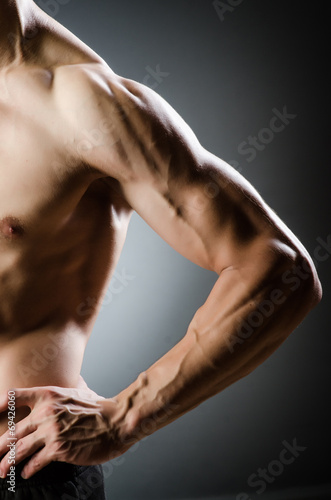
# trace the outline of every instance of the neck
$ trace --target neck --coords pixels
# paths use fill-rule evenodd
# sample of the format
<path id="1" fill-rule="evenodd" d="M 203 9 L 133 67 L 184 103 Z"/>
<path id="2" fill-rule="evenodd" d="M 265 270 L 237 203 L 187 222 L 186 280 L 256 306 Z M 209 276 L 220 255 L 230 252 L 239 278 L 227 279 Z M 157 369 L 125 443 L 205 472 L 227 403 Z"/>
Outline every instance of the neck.
<path id="1" fill-rule="evenodd" d="M 29 36 L 29 30 L 31 30 L 33 18 L 32 14 L 33 0 L 0 0 L 0 66 L 5 67 L 11 64 L 21 62 L 24 58 L 24 39 Z"/>

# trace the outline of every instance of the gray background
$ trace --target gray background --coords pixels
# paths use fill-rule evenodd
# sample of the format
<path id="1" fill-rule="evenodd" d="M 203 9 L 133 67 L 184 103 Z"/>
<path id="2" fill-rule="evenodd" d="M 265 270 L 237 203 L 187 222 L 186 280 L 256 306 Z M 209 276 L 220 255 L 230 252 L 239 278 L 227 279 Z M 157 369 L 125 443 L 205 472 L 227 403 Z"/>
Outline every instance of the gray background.
<path id="1" fill-rule="evenodd" d="M 311 252 L 331 233 L 329 214 L 329 148 L 330 84 L 327 80 L 329 58 L 326 54 L 327 2 L 305 3 L 296 1 L 228 0 L 224 20 L 211 1 L 193 0 L 162 1 L 148 0 L 55 0 L 42 2 L 37 0 L 38 4 L 101 55 L 118 74 L 143 82 L 157 64 L 166 75 L 159 82 L 150 78 L 148 82 L 185 118 L 205 147 L 235 166 L 247 177 Z M 149 437 L 119 459 L 106 465 L 107 493 L 111 500 L 187 499 L 200 498 L 245 500 L 238 493 L 245 492 L 253 499 L 255 490 L 247 482 L 249 476 L 278 458 L 285 440 L 306 448 L 257 498 L 293 499 L 298 498 L 331 498 L 329 381 L 330 377 L 330 342 L 328 317 L 330 253 L 317 266 L 324 289 L 323 301 L 296 330 L 276 353 L 253 373 L 167 427 Z M 217 276 L 190 263 L 170 249 L 138 216 L 134 214 L 114 283 L 117 293 L 108 292 L 86 353 L 83 373 L 89 385 L 100 394 L 111 397 L 124 388 L 182 337 L 195 311 L 205 300 Z M 249 162 L 238 150 L 239 144 L 269 125 L 275 107 L 281 112 L 284 106 L 297 117 Z M 122 274 L 131 278 L 120 282 Z"/>

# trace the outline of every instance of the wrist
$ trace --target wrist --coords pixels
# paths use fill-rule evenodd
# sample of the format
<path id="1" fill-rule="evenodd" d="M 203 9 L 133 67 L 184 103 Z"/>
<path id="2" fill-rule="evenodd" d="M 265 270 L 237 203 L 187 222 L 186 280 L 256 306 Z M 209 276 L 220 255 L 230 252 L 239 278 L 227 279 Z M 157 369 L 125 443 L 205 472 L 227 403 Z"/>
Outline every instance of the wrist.
<path id="1" fill-rule="evenodd" d="M 154 382 L 158 380 L 157 374 L 155 368 L 151 377 L 151 370 L 141 373 L 134 382 L 115 397 L 117 407 L 117 411 L 113 421 L 120 430 L 119 435 L 127 442 L 131 440 L 133 444 L 153 433 L 177 418 L 179 406 L 170 402 L 168 397 L 165 394 L 160 383 L 154 386 Z"/>
<path id="2" fill-rule="evenodd" d="M 128 450 L 133 445 L 142 438 L 137 431 L 136 421 L 133 417 L 134 412 L 131 411 L 125 397 L 120 392 L 119 396 L 98 401 L 103 419 L 106 424 L 109 437 L 113 443 L 112 458 L 117 455 L 121 454 Z"/>

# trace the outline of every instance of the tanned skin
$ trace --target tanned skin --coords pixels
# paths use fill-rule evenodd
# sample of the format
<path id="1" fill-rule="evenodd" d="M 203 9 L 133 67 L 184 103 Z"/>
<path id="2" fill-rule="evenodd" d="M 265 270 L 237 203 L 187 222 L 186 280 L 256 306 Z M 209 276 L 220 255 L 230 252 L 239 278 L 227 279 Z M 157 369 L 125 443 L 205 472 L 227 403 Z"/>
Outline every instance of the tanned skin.
<path id="1" fill-rule="evenodd" d="M 139 439 L 172 421 L 251 372 L 276 350 L 321 298 L 321 287 L 311 259 L 304 247 L 243 177 L 223 161 L 204 149 L 186 123 L 159 95 L 142 85 L 115 74 L 101 58 L 29 0 L 0 0 L 0 401 L 0 467 L 3 478 L 9 471 L 7 451 L 8 389 L 16 392 L 16 464 L 30 456 L 23 475 L 28 478 L 53 460 L 82 465 L 102 463 L 123 453 Z M 99 309 L 83 307 L 89 297 L 100 304 L 119 257 L 133 210 L 137 212 L 166 242 L 191 261 L 216 273 L 218 278 L 205 303 L 195 314 L 180 342 L 113 399 L 106 399 L 90 390 L 80 377 L 83 354 Z M 54 338 L 61 354 L 51 357 L 45 367 L 25 372 L 31 365 L 32 356 L 50 343 Z M 284 277 L 293 272 L 300 276 L 300 287 L 293 291 Z M 259 312 L 252 332 L 244 337 L 241 328 Z M 260 313 L 268 302 L 273 314 Z"/>

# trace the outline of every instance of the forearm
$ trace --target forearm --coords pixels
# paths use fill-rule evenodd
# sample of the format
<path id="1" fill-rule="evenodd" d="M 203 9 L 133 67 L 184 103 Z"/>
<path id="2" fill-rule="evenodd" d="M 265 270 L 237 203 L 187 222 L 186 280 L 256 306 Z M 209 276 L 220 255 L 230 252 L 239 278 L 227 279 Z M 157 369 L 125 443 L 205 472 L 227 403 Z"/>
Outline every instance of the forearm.
<path id="1" fill-rule="evenodd" d="M 271 355 L 302 320 L 317 301 L 314 289 L 315 278 L 306 260 L 301 260 L 301 264 L 282 259 L 275 259 L 272 265 L 267 261 L 251 262 L 241 268 L 230 268 L 221 273 L 205 304 L 197 311 L 183 339 L 151 367 L 139 376 L 135 382 L 117 396 L 118 408 L 113 423 L 118 427 L 120 436 L 125 440 L 137 440 L 169 423 L 249 373 Z M 302 266 L 300 286 L 293 292 L 289 283 L 288 273 L 292 271 L 293 265 Z"/>

